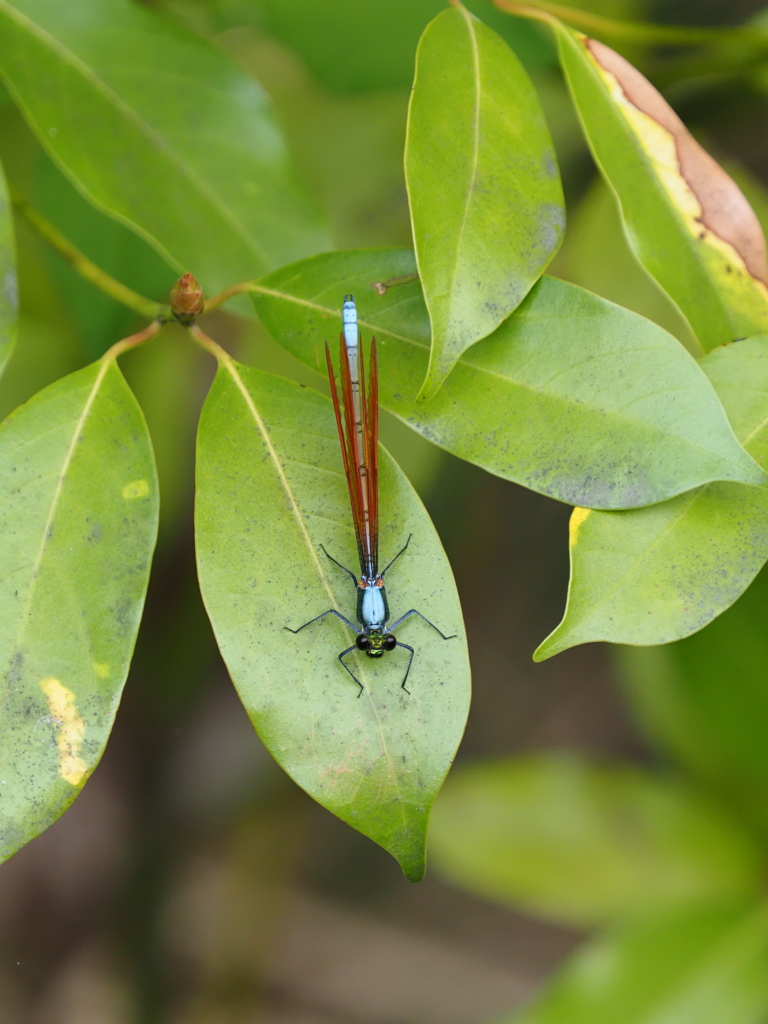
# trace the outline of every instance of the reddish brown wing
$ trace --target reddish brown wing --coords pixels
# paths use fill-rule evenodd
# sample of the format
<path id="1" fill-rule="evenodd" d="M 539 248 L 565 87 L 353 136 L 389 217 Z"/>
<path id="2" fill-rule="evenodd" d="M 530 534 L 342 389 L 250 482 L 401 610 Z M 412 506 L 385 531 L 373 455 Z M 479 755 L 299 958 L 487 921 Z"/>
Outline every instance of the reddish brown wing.
<path id="1" fill-rule="evenodd" d="M 378 565 L 378 529 L 379 525 L 378 502 L 378 366 L 375 336 L 371 341 L 370 360 L 370 378 L 368 398 L 364 405 L 364 423 L 367 473 L 366 477 L 371 543 L 372 564 L 376 573 Z M 361 392 L 363 388 L 363 377 L 361 368 Z M 361 367 L 362 365 L 362 348 L 361 350 Z"/>
<path id="2" fill-rule="evenodd" d="M 365 525 L 365 515 L 362 497 L 362 480 L 355 453 L 356 449 L 354 434 L 354 409 L 352 400 L 348 357 L 342 334 L 340 347 L 341 383 L 342 397 L 344 405 L 344 423 L 342 417 L 339 399 L 329 347 L 327 342 L 325 348 L 328 373 L 338 432 L 345 474 L 347 481 L 354 528 L 357 542 L 361 573 L 365 574 L 367 570 L 367 549 Z"/>

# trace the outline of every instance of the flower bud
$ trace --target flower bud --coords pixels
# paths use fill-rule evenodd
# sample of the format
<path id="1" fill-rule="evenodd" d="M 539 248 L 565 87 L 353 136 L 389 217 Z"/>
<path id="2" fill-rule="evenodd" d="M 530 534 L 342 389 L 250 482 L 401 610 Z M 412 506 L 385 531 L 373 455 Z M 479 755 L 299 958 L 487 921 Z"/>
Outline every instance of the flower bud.
<path id="1" fill-rule="evenodd" d="M 172 311 L 177 320 L 185 324 L 192 324 L 203 311 L 204 305 L 204 297 L 203 292 L 197 280 L 191 273 L 187 272 L 177 280 L 170 294 Z"/>

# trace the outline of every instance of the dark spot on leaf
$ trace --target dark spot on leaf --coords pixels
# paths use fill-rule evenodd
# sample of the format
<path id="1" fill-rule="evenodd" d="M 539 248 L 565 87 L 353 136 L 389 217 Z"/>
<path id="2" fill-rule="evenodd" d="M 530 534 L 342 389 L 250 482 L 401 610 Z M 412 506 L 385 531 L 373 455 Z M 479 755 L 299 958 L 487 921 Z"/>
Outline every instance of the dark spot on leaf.
<path id="1" fill-rule="evenodd" d="M 7 677 L 7 683 L 9 689 L 21 681 L 24 662 L 24 656 L 22 652 L 17 650 L 12 657 Z"/>

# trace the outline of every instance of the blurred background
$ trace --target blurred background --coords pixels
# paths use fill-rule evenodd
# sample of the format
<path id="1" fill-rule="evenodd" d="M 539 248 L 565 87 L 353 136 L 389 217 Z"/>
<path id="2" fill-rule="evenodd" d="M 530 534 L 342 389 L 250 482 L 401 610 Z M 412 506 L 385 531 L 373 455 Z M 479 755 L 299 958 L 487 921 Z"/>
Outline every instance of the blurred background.
<path id="1" fill-rule="evenodd" d="M 387 854 L 313 803 L 278 769 L 255 736 L 218 655 L 196 586 L 192 526 L 195 421 L 215 367 L 172 326 L 157 341 L 123 358 L 125 372 L 147 416 L 159 464 L 163 513 L 145 617 L 113 736 L 97 771 L 70 811 L 0 870 L 0 1022 L 6 1024 L 465 1024 L 513 1018 L 592 932 L 661 890 L 671 908 L 714 896 L 750 896 L 763 876 L 768 825 L 768 580 L 761 579 L 732 610 L 698 636 L 667 649 L 632 653 L 590 644 L 534 666 L 530 654 L 563 613 L 568 578 L 567 523 L 570 509 L 447 456 L 387 416 L 381 435 L 423 496 L 452 562 L 467 622 L 474 681 L 473 707 L 453 777 L 437 804 L 432 862 L 425 882 L 411 886 Z M 155 0 L 147 5 L 210 39 L 268 90 L 304 176 L 329 211 L 339 248 L 411 244 L 402 162 L 407 106 L 418 35 L 443 5 L 439 0 Z M 636 310 L 695 346 L 679 314 L 635 263 L 623 239 L 612 196 L 599 180 L 570 106 L 547 31 L 476 0 L 467 5 L 510 42 L 536 83 L 557 148 L 569 211 L 566 242 L 549 271 Z M 703 143 L 737 178 L 761 217 L 768 215 L 768 63 L 734 57 L 727 47 L 662 48 L 605 37 L 652 78 Z M 17 223 L 22 307 L 20 342 L 0 388 L 2 416 L 49 382 L 93 359 L 140 324 L 126 311 L 82 281 L 21 222 Z M 0 154 L 11 182 L 96 262 L 144 295 L 164 301 L 175 275 L 144 242 L 88 206 L 49 161 L 5 95 L 0 96 Z M 652 888 L 643 872 L 658 853 L 624 797 L 602 803 L 602 780 L 634 771 L 673 818 L 692 801 L 706 823 L 688 860 L 658 857 Z M 599 15 L 664 24 L 737 24 L 762 14 L 757 0 L 591 0 L 578 6 Z M 292 359 L 256 324 L 221 313 L 205 329 L 244 361 L 322 389 L 322 381 Z M 614 866 L 625 898 L 599 909 L 587 896 Z M 573 906 L 571 883 L 587 888 L 586 908 Z M 584 860 L 580 876 L 567 861 L 570 842 Z M 461 849 L 472 818 L 474 850 Z"/>

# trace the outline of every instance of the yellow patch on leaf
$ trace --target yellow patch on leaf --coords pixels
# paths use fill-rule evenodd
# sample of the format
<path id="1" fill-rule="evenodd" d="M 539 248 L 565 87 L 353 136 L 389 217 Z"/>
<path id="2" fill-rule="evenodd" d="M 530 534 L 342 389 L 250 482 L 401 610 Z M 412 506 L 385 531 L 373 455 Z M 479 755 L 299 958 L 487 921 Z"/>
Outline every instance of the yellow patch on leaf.
<path id="1" fill-rule="evenodd" d="M 571 547 L 575 546 L 581 526 L 592 510 L 579 507 L 575 507 L 571 515 L 569 522 L 569 543 Z"/>
<path id="2" fill-rule="evenodd" d="M 89 768 L 79 755 L 85 732 L 85 723 L 79 714 L 75 702 L 75 695 L 56 678 L 50 677 L 41 681 L 41 687 L 48 701 L 51 716 L 56 728 L 59 759 L 59 774 L 66 781 L 73 785 L 79 785 Z"/>
<path id="3" fill-rule="evenodd" d="M 147 496 L 149 492 L 149 482 L 145 479 L 139 479 L 128 483 L 123 486 L 121 490 L 122 495 L 126 500 L 135 499 Z"/>

